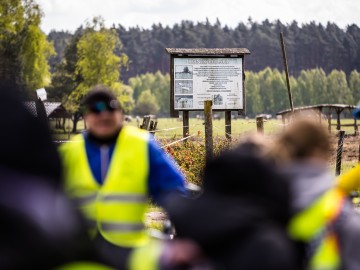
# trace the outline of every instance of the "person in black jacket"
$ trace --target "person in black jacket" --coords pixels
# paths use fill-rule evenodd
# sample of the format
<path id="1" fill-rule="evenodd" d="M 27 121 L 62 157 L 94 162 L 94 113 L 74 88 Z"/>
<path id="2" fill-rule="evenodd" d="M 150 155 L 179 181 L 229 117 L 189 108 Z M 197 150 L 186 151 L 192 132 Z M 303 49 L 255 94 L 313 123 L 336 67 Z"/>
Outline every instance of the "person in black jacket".
<path id="1" fill-rule="evenodd" d="M 270 162 L 262 157 L 260 146 L 252 141 L 242 142 L 238 147 L 224 152 L 210 161 L 206 162 L 203 181 L 203 194 L 193 200 L 182 198 L 173 199 L 169 198 L 166 210 L 176 229 L 176 236 L 173 242 L 169 242 L 169 251 L 163 255 L 163 263 L 167 265 L 167 269 L 191 269 L 197 265 L 202 265 L 204 269 L 243 269 L 276 270 L 297 269 L 295 249 L 286 232 L 286 225 L 290 216 L 289 206 L 290 196 L 287 183 Z M 181 250 L 183 255 L 175 256 L 171 249 L 178 250 L 180 245 L 187 248 Z"/>
<path id="2" fill-rule="evenodd" d="M 0 82 L 0 89 L 0 211 L 1 218 L 0 227 L 0 269 L 52 269 L 66 265 L 73 262 L 84 261 L 92 261 L 96 253 L 90 244 L 87 234 L 83 217 L 75 210 L 74 206 L 65 195 L 62 189 L 61 178 L 61 163 L 55 146 L 51 140 L 51 135 L 46 122 L 36 118 L 25 108 L 12 84 L 7 82 Z"/>

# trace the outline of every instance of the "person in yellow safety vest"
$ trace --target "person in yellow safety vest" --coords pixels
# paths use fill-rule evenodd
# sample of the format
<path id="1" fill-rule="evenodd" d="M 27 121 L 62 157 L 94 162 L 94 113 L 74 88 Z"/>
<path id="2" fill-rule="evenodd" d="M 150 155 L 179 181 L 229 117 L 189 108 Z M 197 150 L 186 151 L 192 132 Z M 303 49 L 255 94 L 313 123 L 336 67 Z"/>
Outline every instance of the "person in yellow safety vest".
<path id="1" fill-rule="evenodd" d="M 337 179 L 337 186 L 347 194 L 350 195 L 354 192 L 358 192 L 360 188 L 360 164 L 358 164 L 346 172 L 339 175 Z M 360 119 L 360 107 L 358 106 L 352 111 L 352 115 L 353 115 L 355 119 Z M 360 200 L 357 196 L 353 198 L 353 202 L 357 204 L 359 204 Z"/>
<path id="2" fill-rule="evenodd" d="M 149 237 L 144 227 L 144 216 L 150 197 L 158 205 L 162 206 L 162 199 L 170 195 L 179 196 L 186 196 L 184 175 L 181 173 L 173 159 L 163 151 L 149 132 L 124 123 L 124 114 L 121 105 L 112 90 L 102 85 L 97 85 L 84 97 L 83 104 L 85 110 L 84 119 L 86 123 L 87 131 L 74 137 L 71 142 L 62 144 L 59 149 L 64 169 L 63 177 L 66 192 L 70 196 L 86 217 L 89 231 L 99 252 L 99 260 L 119 269 L 127 269 L 128 259 L 134 248 L 148 245 Z"/>
<path id="3" fill-rule="evenodd" d="M 355 269 L 360 269 L 360 258 L 356 252 L 360 247 L 360 217 L 355 211 L 345 192 L 335 186 L 335 176 L 329 171 L 328 164 L 330 148 L 330 142 L 329 135 L 325 127 L 321 123 L 309 119 L 295 118 L 275 140 L 270 151 L 271 156 L 278 162 L 279 167 L 289 180 L 292 194 L 292 206 L 293 216 L 288 225 L 289 234 L 299 247 L 299 263 L 306 269 L 316 270 Z"/>
<path id="4" fill-rule="evenodd" d="M 343 190 L 346 194 L 350 194 L 351 192 L 359 190 L 360 186 L 360 164 L 358 164 L 346 172 L 339 175 L 337 179 L 337 185 L 339 189 Z"/>

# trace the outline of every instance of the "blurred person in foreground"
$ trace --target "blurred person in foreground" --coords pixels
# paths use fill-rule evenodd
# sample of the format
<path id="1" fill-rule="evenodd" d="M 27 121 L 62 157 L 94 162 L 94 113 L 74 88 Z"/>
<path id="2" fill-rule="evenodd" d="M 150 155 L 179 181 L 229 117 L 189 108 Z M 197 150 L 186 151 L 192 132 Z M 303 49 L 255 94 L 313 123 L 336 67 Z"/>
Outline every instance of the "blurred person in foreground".
<path id="1" fill-rule="evenodd" d="M 347 194 L 352 195 L 354 192 L 357 196 L 359 194 L 360 184 L 360 163 L 358 163 L 351 169 L 346 172 L 339 175 L 337 179 L 337 184 L 340 189 L 344 190 Z M 358 105 L 353 111 L 352 113 L 355 119 L 360 119 L 360 106 Z"/>
<path id="2" fill-rule="evenodd" d="M 86 217 L 89 231 L 100 254 L 103 261 L 119 269 L 128 269 L 132 252 L 136 247 L 138 252 L 149 243 L 149 235 L 144 226 L 144 216 L 150 197 L 159 206 L 163 206 L 162 199 L 166 195 L 182 196 L 186 194 L 184 177 L 178 169 L 174 161 L 159 146 L 148 131 L 124 124 L 124 114 L 121 105 L 112 90 L 99 84 L 89 91 L 82 102 L 85 110 L 84 117 L 87 129 L 84 133 L 76 135 L 71 142 L 63 144 L 59 148 L 64 168 L 64 181 L 66 191 Z M 132 259 L 132 263 L 137 263 Z"/>
<path id="3" fill-rule="evenodd" d="M 0 124 L 1 128 L 0 137 L 0 205 L 1 222 L 0 227 L 0 269 L 53 269 L 74 263 L 95 267 L 96 263 L 92 264 L 90 259 L 95 252 L 92 248 L 85 228 L 85 224 L 80 213 L 74 210 L 73 204 L 68 199 L 62 189 L 61 178 L 61 166 L 60 159 L 55 146 L 52 142 L 50 133 L 46 122 L 34 117 L 25 107 L 17 95 L 17 89 L 10 82 L 0 82 Z M 69 267 L 65 269 L 73 269 Z"/>
<path id="4" fill-rule="evenodd" d="M 344 173 L 340 174 L 337 178 L 337 182 L 338 188 L 339 188 L 349 195 L 352 195 L 353 192 L 358 193 L 358 192 L 360 188 L 360 164 L 356 164 L 354 167 Z"/>
<path id="5" fill-rule="evenodd" d="M 351 203 L 345 193 L 335 185 L 335 178 L 328 165 L 330 150 L 330 139 L 326 127 L 318 121 L 303 117 L 295 118 L 274 141 L 270 154 L 274 157 L 286 178 L 290 180 L 292 199 L 291 207 L 293 216 L 288 226 L 289 235 L 298 244 L 299 258 L 299 264 L 305 269 L 346 269 L 360 269 L 360 258 L 357 253 L 360 246 L 360 216 L 354 210 Z"/>
<path id="6" fill-rule="evenodd" d="M 286 232 L 286 226 L 290 216 L 289 206 L 290 200 L 287 182 L 262 155 L 263 150 L 256 140 L 248 140 L 243 141 L 235 148 L 223 152 L 213 159 L 206 162 L 203 180 L 203 193 L 197 198 L 191 200 L 186 198 L 169 198 L 166 208 L 176 228 L 176 237 L 168 243 L 167 249 L 162 255 L 162 262 L 165 269 L 220 269 L 229 270 L 234 269 L 261 270 L 296 269 L 295 249 Z"/>

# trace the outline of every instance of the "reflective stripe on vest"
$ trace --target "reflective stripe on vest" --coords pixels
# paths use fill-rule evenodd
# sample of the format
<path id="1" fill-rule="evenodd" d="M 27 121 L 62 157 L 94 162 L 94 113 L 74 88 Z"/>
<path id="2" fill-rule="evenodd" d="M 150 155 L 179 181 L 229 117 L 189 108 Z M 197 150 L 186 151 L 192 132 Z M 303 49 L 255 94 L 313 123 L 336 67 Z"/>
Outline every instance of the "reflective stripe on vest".
<path id="1" fill-rule="evenodd" d="M 148 198 L 147 197 L 147 196 L 136 194 L 137 195 L 131 194 L 110 194 L 112 195 L 102 196 L 101 198 L 102 202 L 114 202 L 118 201 L 123 202 L 131 202 L 146 203 Z"/>
<path id="2" fill-rule="evenodd" d="M 73 198 L 73 202 L 79 207 L 80 207 L 94 203 L 96 201 L 97 193 L 95 193 L 88 195 L 84 195 L 83 197 Z"/>
<path id="3" fill-rule="evenodd" d="M 141 245 L 147 241 L 148 237 L 144 229 L 144 216 L 147 204 L 147 199 L 148 189 L 147 185 L 148 165 L 148 143 L 149 133 L 134 127 L 124 126 L 121 131 L 115 147 L 105 180 L 102 186 L 97 183 L 93 176 L 87 160 L 84 140 L 82 135 L 78 135 L 75 142 L 65 144 L 60 146 L 60 152 L 64 162 L 66 190 L 74 200 L 75 204 L 82 210 L 88 220 L 89 230 L 97 229 L 105 239 L 116 245 L 131 247 Z"/>
<path id="4" fill-rule="evenodd" d="M 135 224 L 123 223 L 111 223 L 101 222 L 99 225 L 103 231 L 126 231 L 130 232 L 139 231 L 144 229 L 144 224 L 142 223 Z"/>
<path id="5" fill-rule="evenodd" d="M 143 195 L 123 194 L 111 194 L 113 195 L 102 196 L 98 198 L 104 202 L 136 202 L 143 203 L 147 202 L 147 197 Z M 97 193 L 93 193 L 95 194 L 86 195 L 82 197 L 78 198 L 73 198 L 74 203 L 79 207 L 80 207 L 94 203 L 97 199 Z"/>
<path id="6" fill-rule="evenodd" d="M 293 239 L 302 241 L 309 244 L 308 245 L 310 253 L 309 264 L 309 269 L 324 269 L 328 270 L 333 269 L 339 269 L 340 263 L 340 256 L 338 239 L 334 231 L 334 225 L 344 206 L 345 198 L 344 193 L 337 189 L 332 189 L 327 192 L 316 201 L 312 205 L 296 215 L 292 218 L 289 224 L 288 229 L 290 235 Z"/>

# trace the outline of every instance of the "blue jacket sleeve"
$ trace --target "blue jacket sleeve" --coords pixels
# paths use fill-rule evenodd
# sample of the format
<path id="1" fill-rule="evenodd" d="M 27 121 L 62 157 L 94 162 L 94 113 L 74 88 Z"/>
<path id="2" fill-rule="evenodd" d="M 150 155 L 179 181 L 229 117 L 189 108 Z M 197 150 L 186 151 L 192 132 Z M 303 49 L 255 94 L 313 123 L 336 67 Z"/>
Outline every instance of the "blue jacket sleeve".
<path id="1" fill-rule="evenodd" d="M 185 177 L 177 167 L 175 162 L 172 157 L 165 152 L 158 144 L 154 139 L 149 139 L 149 158 L 150 162 L 149 177 L 149 189 L 150 195 L 156 204 L 162 206 L 162 199 L 166 196 L 174 192 L 186 196 Z"/>

